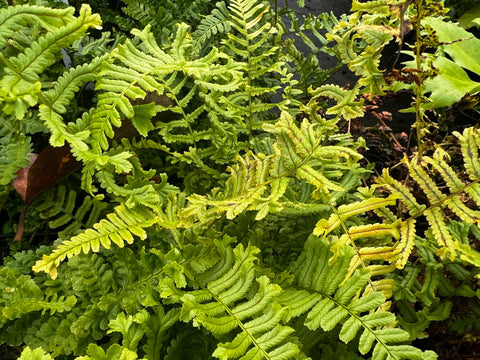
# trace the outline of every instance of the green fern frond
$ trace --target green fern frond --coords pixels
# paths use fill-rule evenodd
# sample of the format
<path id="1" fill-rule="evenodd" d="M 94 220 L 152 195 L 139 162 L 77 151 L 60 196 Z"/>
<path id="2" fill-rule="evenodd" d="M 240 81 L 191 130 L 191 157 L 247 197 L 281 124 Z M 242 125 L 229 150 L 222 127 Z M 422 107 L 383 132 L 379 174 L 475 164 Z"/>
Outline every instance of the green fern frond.
<path id="1" fill-rule="evenodd" d="M 270 359 L 294 359 L 301 352 L 294 343 L 288 341 L 288 336 L 293 332 L 292 328 L 280 324 L 287 309 L 275 302 L 275 298 L 281 293 L 281 289 L 278 285 L 270 283 L 269 279 L 264 276 L 255 279 L 254 263 L 257 259 L 258 249 L 250 245 L 246 248 L 239 244 L 233 251 L 235 261 L 230 269 L 222 275 L 212 273 L 209 282 L 204 286 L 200 286 L 199 290 L 188 291 L 178 289 L 172 279 L 166 279 L 160 283 L 161 295 L 167 302 L 182 303 L 180 319 L 184 321 L 193 321 L 194 326 L 201 326 L 209 330 L 216 336 L 226 335 L 236 329 L 240 331 L 231 341 L 220 343 L 212 355 L 220 359 L 247 358 Z M 248 292 L 252 292 L 251 297 L 245 298 Z"/>
<path id="2" fill-rule="evenodd" d="M 21 168 L 29 165 L 29 155 L 32 151 L 32 146 L 31 139 L 24 134 L 12 132 L 13 127 L 9 119 L 2 117 L 0 121 L 4 123 L 0 125 L 0 185 L 5 185 L 9 184 L 18 176 L 17 171 Z M 6 131 L 2 131 L 4 127 Z M 8 129 L 11 125 L 12 128 Z"/>
<path id="3" fill-rule="evenodd" d="M 86 229 L 92 227 L 98 220 L 107 206 L 107 204 L 91 197 L 85 196 L 81 204 L 78 207 L 77 200 L 77 193 L 73 190 L 67 191 L 65 185 L 60 185 L 59 187 L 50 191 L 45 194 L 33 204 L 34 208 L 38 211 L 41 218 L 48 220 L 48 226 L 52 229 L 56 229 L 62 227 L 66 227 L 57 235 L 62 239 L 75 235 L 82 229 Z"/>
<path id="4" fill-rule="evenodd" d="M 56 9 L 39 6 L 25 5 L 18 5 L 16 6 L 11 6 L 6 8 L 0 9 L 0 48 L 4 48 L 6 45 L 8 40 L 14 33 L 22 28 L 25 23 L 35 23 L 39 24 L 48 31 L 53 31 L 60 27 L 64 26 L 75 20 L 73 14 L 75 10 L 71 7 L 63 9 Z"/>
<path id="5" fill-rule="evenodd" d="M 167 143 L 185 142 L 194 146 L 198 141 L 211 138 L 211 130 L 193 130 L 192 126 L 205 109 L 199 105 L 192 113 L 186 113 L 185 109 L 194 95 L 199 91 L 203 93 L 236 90 L 241 76 L 238 66 L 229 61 L 225 66 L 218 65 L 218 61 L 225 56 L 213 48 L 204 58 L 192 59 L 192 40 L 186 24 L 180 24 L 170 50 L 166 52 L 158 46 L 148 26 L 142 31 L 132 31 L 141 42 L 141 46 L 135 46 L 128 40 L 114 53 L 110 62 L 106 63 L 100 74 L 97 89 L 107 91 L 100 94 L 97 109 L 91 116 L 90 125 L 92 136 L 98 143 L 93 148 L 97 150 L 109 148 L 107 139 L 113 137 L 113 126 L 120 126 L 122 117 L 134 118 L 139 109 L 131 105 L 131 101 L 140 98 L 144 98 L 148 91 L 166 95 L 174 102 L 170 107 L 156 106 L 155 112 L 168 109 L 181 117 L 170 122 L 157 124 L 161 133 Z M 180 94 L 186 86 L 192 86 L 186 96 Z M 139 132 L 146 135 L 142 128 L 138 128 Z"/>
<path id="6" fill-rule="evenodd" d="M 53 295 L 49 297 L 45 295 L 37 284 L 28 275 L 19 275 L 19 273 L 7 267 L 3 267 L 0 271 L 0 283 L 3 290 L 0 299 L 0 326 L 9 320 L 17 319 L 30 312 L 37 311 L 50 312 L 51 315 L 58 312 L 70 311 L 75 304 L 77 300 L 75 296 L 71 295 L 69 297 Z"/>
<path id="7" fill-rule="evenodd" d="M 332 245 L 327 239 L 311 236 L 306 242 L 304 251 L 294 266 L 293 270 L 295 277 L 295 289 L 290 289 L 279 298 L 279 302 L 289 306 L 289 316 L 297 316 L 306 313 L 305 326 L 312 330 L 321 328 L 325 331 L 329 331 L 340 325 L 339 339 L 347 344 L 355 338 L 359 338 L 358 349 L 363 356 L 371 351 L 372 359 L 376 360 L 393 359 L 423 359 L 433 354 L 429 352 L 422 353 L 422 351 L 410 345 L 396 345 L 409 340 L 409 333 L 395 326 L 396 320 L 395 315 L 382 309 L 386 299 L 382 292 L 376 291 L 369 287 L 370 273 L 365 269 L 357 269 L 349 279 L 344 280 L 355 251 L 349 247 L 342 247 L 341 253 L 334 262 L 330 263 Z"/>
<path id="8" fill-rule="evenodd" d="M 106 296 L 112 288 L 113 282 L 113 270 L 110 264 L 102 257 L 94 253 L 77 256 L 70 259 L 68 263 L 70 277 L 72 282 L 72 286 L 79 298 L 87 297 L 91 299 L 99 299 L 103 296 Z"/>
<path id="9" fill-rule="evenodd" d="M 113 241 L 117 246 L 123 247 L 125 242 L 131 244 L 134 240 L 133 234 L 143 239 L 147 237 L 144 229 L 151 226 L 160 220 L 151 210 L 145 208 L 137 207 L 129 209 L 123 203 L 115 208 L 115 212 L 107 215 L 107 219 L 104 219 L 93 225 L 93 229 L 89 228 L 85 232 L 75 236 L 70 239 L 63 242 L 48 255 L 44 255 L 42 259 L 37 261 L 33 269 L 36 272 L 43 271 L 50 275 L 54 280 L 57 276 L 57 269 L 61 262 L 66 258 L 70 258 L 81 253 L 98 252 L 101 246 L 109 250 Z"/>
<path id="10" fill-rule="evenodd" d="M 202 20 L 193 34 L 194 49 L 198 51 L 207 44 L 209 39 L 215 35 L 219 33 L 226 33 L 231 30 L 231 26 L 229 20 L 229 13 L 224 1 L 216 3 L 216 8 L 212 10 L 212 12 Z"/>
<path id="11" fill-rule="evenodd" d="M 94 59 L 89 63 L 70 69 L 61 76 L 56 82 L 53 88 L 43 93 L 42 94 L 42 103 L 39 108 L 39 116 L 45 123 L 51 132 L 50 142 L 52 146 L 63 146 L 65 140 L 79 150 L 87 150 L 87 145 L 83 143 L 89 135 L 88 130 L 78 131 L 73 134 L 68 130 L 67 126 L 64 122 L 62 115 L 66 112 L 66 107 L 79 89 L 80 85 L 88 81 L 92 81 L 96 80 L 101 63 L 106 59 L 106 55 Z"/>
<path id="12" fill-rule="evenodd" d="M 15 57 L 4 59 L 5 66 L 4 70 L 5 74 L 0 81 L 2 92 L 2 97 L 6 103 L 3 108 L 4 112 L 10 114 L 14 114 L 18 118 L 23 117 L 23 113 L 27 107 L 35 105 L 38 101 L 38 94 L 41 86 L 39 76 L 43 71 L 55 61 L 59 53 L 62 48 L 81 38 L 90 27 L 99 27 L 101 23 L 99 14 L 91 14 L 91 10 L 88 5 L 84 5 L 80 10 L 80 14 L 77 18 L 73 19 L 66 25 L 62 27 L 56 28 L 42 36 L 38 40 L 33 42 L 24 52 Z"/>

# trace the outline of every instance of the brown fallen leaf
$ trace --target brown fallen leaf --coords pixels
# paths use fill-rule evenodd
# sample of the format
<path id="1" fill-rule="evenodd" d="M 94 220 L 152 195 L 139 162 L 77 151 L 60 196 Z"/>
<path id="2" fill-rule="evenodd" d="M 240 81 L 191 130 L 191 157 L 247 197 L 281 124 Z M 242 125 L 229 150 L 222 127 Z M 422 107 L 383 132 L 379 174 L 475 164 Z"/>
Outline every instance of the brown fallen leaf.
<path id="1" fill-rule="evenodd" d="M 30 158 L 30 166 L 21 169 L 17 172 L 18 176 L 13 182 L 13 186 L 22 198 L 25 204 L 20 215 L 17 233 L 14 239 L 16 241 L 21 241 L 24 230 L 24 221 L 25 215 L 31 202 L 40 194 L 57 183 L 61 179 L 66 177 L 78 168 L 80 164 L 70 152 L 70 148 L 67 144 L 62 147 L 56 147 L 48 146 L 39 154 L 33 154 Z"/>

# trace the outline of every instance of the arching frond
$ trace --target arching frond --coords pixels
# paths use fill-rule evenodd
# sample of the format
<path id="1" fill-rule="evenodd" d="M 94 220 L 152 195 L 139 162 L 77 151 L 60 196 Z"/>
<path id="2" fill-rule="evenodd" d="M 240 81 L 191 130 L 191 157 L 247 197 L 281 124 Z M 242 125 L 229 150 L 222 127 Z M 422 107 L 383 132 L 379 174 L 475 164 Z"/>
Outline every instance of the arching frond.
<path id="1" fill-rule="evenodd" d="M 287 326 L 279 324 L 288 309 L 275 302 L 275 298 L 281 293 L 281 288 L 277 284 L 272 284 L 266 276 L 255 277 L 254 263 L 259 250 L 250 245 L 246 248 L 239 244 L 233 251 L 234 261 L 230 269 L 225 273 L 211 273 L 208 279 L 203 279 L 200 289 L 191 291 L 184 290 L 177 288 L 173 279 L 165 279 L 160 283 L 161 295 L 169 302 L 182 304 L 180 319 L 184 321 L 192 321 L 194 326 L 206 328 L 216 336 L 228 334 L 237 329 L 239 334 L 230 336 L 230 341 L 226 341 L 219 344 L 213 355 L 220 359 L 232 359 L 242 357 L 256 359 L 294 359 L 299 355 L 300 351 L 297 345 L 289 341 L 288 337 L 294 330 Z M 248 292 L 251 296 L 245 297 Z"/>
<path id="2" fill-rule="evenodd" d="M 293 269 L 295 277 L 295 289 L 289 289 L 279 299 L 280 303 L 289 306 L 287 317 L 297 316 L 306 313 L 305 326 L 312 330 L 320 328 L 325 331 L 329 331 L 340 325 L 339 339 L 347 344 L 355 338 L 359 339 L 358 348 L 359 352 L 364 355 L 371 352 L 372 359 L 376 360 L 393 359 L 423 359 L 433 354 L 428 351 L 424 353 L 413 346 L 401 344 L 409 340 L 409 333 L 396 326 L 396 319 L 394 314 L 384 309 L 386 298 L 382 292 L 369 285 L 370 275 L 369 271 L 365 269 L 357 269 L 351 277 L 345 278 L 349 270 L 349 265 L 355 252 L 349 247 L 342 247 L 341 254 L 331 263 L 332 245 L 327 239 L 311 236 L 306 242 L 304 251 L 297 261 Z"/>
<path id="3" fill-rule="evenodd" d="M 44 255 L 42 259 L 37 261 L 33 269 L 36 272 L 43 271 L 47 273 L 54 279 L 57 277 L 57 268 L 64 259 L 83 253 L 94 252 L 98 252 L 101 247 L 110 249 L 112 242 L 118 246 L 123 247 L 125 242 L 132 244 L 135 235 L 145 240 L 146 234 L 144 229 L 151 226 L 160 220 L 158 216 L 149 209 L 138 207 L 131 209 L 122 204 L 115 208 L 115 212 L 107 215 L 107 219 L 104 219 L 93 225 L 93 229 L 91 228 L 80 234 L 75 236 L 59 245 L 50 255 Z"/>
<path id="4" fill-rule="evenodd" d="M 25 23 L 38 23 L 44 28 L 50 31 L 56 30 L 58 28 L 66 25 L 75 20 L 73 15 L 74 11 L 73 7 L 62 9 L 56 9 L 39 6 L 23 5 L 18 5 L 0 9 L 0 48 L 2 48 L 6 45 L 7 41 L 14 33 L 22 28 Z"/>
<path id="5" fill-rule="evenodd" d="M 99 219 L 105 209 L 109 205 L 86 195 L 80 205 L 77 204 L 77 194 L 74 190 L 70 190 L 67 195 L 66 187 L 62 185 L 57 188 L 52 190 L 45 194 L 33 204 L 42 219 L 48 220 L 48 226 L 52 229 L 64 227 L 58 235 L 60 238 L 65 239 L 77 234 L 79 230 L 83 230 L 92 227 Z"/>
<path id="6" fill-rule="evenodd" d="M 228 33 L 231 29 L 231 25 L 229 21 L 229 14 L 225 2 L 221 1 L 216 4 L 216 8 L 212 10 L 212 12 L 202 20 L 193 34 L 194 49 L 199 50 L 207 44 L 210 38 L 218 33 Z"/>
<path id="7" fill-rule="evenodd" d="M 0 81 L 2 92 L 2 99 L 8 103 L 3 107 L 4 113 L 13 114 L 18 118 L 23 117 L 23 113 L 27 107 L 35 105 L 38 101 L 38 93 L 41 87 L 39 76 L 42 72 L 56 60 L 61 49 L 66 46 L 83 37 L 88 28 L 93 27 L 99 27 L 101 23 L 100 18 L 98 14 L 91 14 L 91 10 L 88 5 L 84 5 L 81 9 L 78 17 L 70 20 L 65 26 L 55 28 L 39 38 L 38 40 L 33 42 L 24 52 L 15 57 L 4 60 L 6 67 L 4 68 L 5 74 Z"/>
<path id="8" fill-rule="evenodd" d="M 251 152 L 242 157 L 238 157 L 239 164 L 230 168 L 231 175 L 225 184 L 225 189 L 221 191 L 216 190 L 209 196 L 193 195 L 189 197 L 189 205 L 185 210 L 184 215 L 194 215 L 204 220 L 211 216 L 221 216 L 226 213 L 227 218 L 231 219 L 246 210 L 258 210 L 256 220 L 262 219 L 270 212 L 277 212 L 283 209 L 281 198 L 284 194 L 291 178 L 297 177 L 316 187 L 311 196 L 319 199 L 334 191 L 342 191 L 343 187 L 332 179 L 339 178 L 344 174 L 339 169 L 349 169 L 361 156 L 351 148 L 345 146 L 327 145 L 322 145 L 327 127 L 311 124 L 306 118 L 298 128 L 292 117 L 284 111 L 275 125 L 264 125 L 265 130 L 275 135 L 277 141 L 273 146 L 275 154 L 267 156 L 261 153 L 256 155 Z"/>
<path id="9" fill-rule="evenodd" d="M 53 88 L 47 91 L 42 94 L 42 103 L 39 108 L 39 116 L 45 123 L 51 132 L 50 143 L 54 146 L 63 146 L 65 141 L 71 144 L 79 151 L 83 151 L 87 150 L 87 146 L 83 141 L 87 138 L 89 134 L 88 130 L 73 133 L 69 131 L 64 121 L 62 116 L 66 111 L 66 107 L 84 82 L 96 80 L 101 63 L 106 59 L 106 55 L 93 59 L 90 63 L 71 68 L 60 77 Z"/>

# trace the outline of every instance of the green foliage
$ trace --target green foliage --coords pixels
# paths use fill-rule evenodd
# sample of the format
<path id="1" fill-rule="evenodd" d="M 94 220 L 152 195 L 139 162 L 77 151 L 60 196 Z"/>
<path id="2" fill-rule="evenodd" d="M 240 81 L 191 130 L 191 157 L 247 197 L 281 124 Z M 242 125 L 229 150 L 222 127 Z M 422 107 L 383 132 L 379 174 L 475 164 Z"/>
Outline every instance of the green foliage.
<path id="1" fill-rule="evenodd" d="M 10 252 L 0 268 L 0 343 L 22 347 L 21 359 L 238 359 L 437 359 L 433 350 L 416 348 L 411 342 L 430 335 L 430 323 L 440 321 L 460 333 L 477 331 L 480 265 L 476 244 L 479 238 L 480 131 L 471 127 L 450 132 L 443 142 L 428 137 L 433 126 L 426 116 L 476 94 L 478 85 L 466 72 L 480 74 L 474 55 L 477 38 L 446 19 L 442 1 L 353 1 L 352 14 L 336 19 L 331 13 L 299 20 L 289 9 L 277 12 L 259 0 L 202 1 L 124 1 L 123 13 L 129 15 L 114 28 L 111 24 L 118 15 L 105 0 L 98 0 L 91 7 L 105 10 L 108 32 L 100 32 L 101 19 L 87 7 L 57 9 L 28 4 L 0 8 L 0 104 L 2 111 L 0 126 L 0 178 L 2 210 L 12 220 L 20 206 L 2 206 L 16 197 L 12 189 L 17 170 L 28 165 L 29 153 L 49 143 L 55 148 L 68 144 L 71 153 L 81 164 L 80 169 L 59 185 L 56 177 L 33 203 L 28 219 L 47 223 L 46 230 L 56 230 L 56 241 L 40 247 L 49 234 L 30 234 L 30 243 L 15 244 L 9 238 Z M 400 90 L 412 91 L 418 147 L 407 149 L 403 162 L 371 179 L 361 154 L 366 142 L 340 130 L 368 111 L 367 97 Z M 414 59 L 391 71 L 380 66 L 384 48 L 392 41 L 403 47 L 410 25 L 417 30 L 407 55 Z M 360 79 L 351 89 L 323 83 L 342 63 L 346 64 Z M 294 42 L 281 40 L 284 34 L 297 34 L 312 52 L 303 58 Z M 318 69 L 317 55 L 339 56 L 339 63 L 332 69 Z M 466 300 L 473 310 L 469 315 L 457 305 Z M 63 162 L 52 158 L 52 167 L 61 173 Z"/>
<path id="2" fill-rule="evenodd" d="M 108 206 L 107 204 L 89 196 L 85 196 L 78 206 L 77 194 L 72 188 L 68 193 L 65 185 L 61 185 L 56 188 L 52 189 L 45 194 L 33 204 L 34 208 L 38 211 L 40 218 L 48 220 L 48 227 L 51 229 L 63 228 L 58 234 L 58 238 L 65 239 L 77 234 L 81 230 L 91 228 L 99 219 L 103 215 L 104 211 Z"/>

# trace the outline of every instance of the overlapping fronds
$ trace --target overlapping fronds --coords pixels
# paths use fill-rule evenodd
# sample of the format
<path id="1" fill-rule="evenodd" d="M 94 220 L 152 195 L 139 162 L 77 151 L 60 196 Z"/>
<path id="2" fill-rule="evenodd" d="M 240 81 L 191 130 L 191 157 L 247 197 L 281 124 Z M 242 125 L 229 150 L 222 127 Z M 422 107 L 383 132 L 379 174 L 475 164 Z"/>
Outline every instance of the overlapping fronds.
<path id="1" fill-rule="evenodd" d="M 316 89 L 308 88 L 312 96 L 312 100 L 318 99 L 320 97 L 326 97 L 332 99 L 336 102 L 336 105 L 329 107 L 326 113 L 328 114 L 340 116 L 347 120 L 348 120 L 360 117 L 364 115 L 363 104 L 363 99 L 359 100 L 357 99 L 359 91 L 357 87 L 350 90 L 346 90 L 334 85 L 323 85 Z"/>
<path id="2" fill-rule="evenodd" d="M 48 226 L 52 229 L 63 228 L 58 234 L 58 238 L 65 239 L 76 234 L 81 230 L 90 228 L 99 220 L 107 206 L 107 204 L 89 196 L 85 196 L 80 204 L 77 192 L 73 190 L 67 191 L 65 185 L 60 185 L 58 188 L 50 190 L 33 204 L 42 219 L 48 220 Z"/>
<path id="3" fill-rule="evenodd" d="M 72 295 L 67 297 L 54 295 L 47 297 L 33 279 L 26 275 L 19 275 L 19 273 L 7 267 L 3 267 L 0 271 L 0 286 L 3 289 L 0 296 L 0 325 L 4 325 L 7 321 L 19 318 L 30 312 L 37 311 L 49 312 L 52 314 L 71 310 L 77 301 L 75 296 Z"/>
<path id="4" fill-rule="evenodd" d="M 462 165 L 458 164 L 458 168 L 454 168 L 449 162 L 449 155 L 439 147 L 431 157 L 425 156 L 420 159 L 414 158 L 407 163 L 410 175 L 425 195 L 425 201 L 421 205 L 408 187 L 395 180 L 385 171 L 378 181 L 380 185 L 387 187 L 390 191 L 398 196 L 401 203 L 409 211 L 410 217 L 402 223 L 401 229 L 402 237 L 399 245 L 400 267 L 404 265 L 413 245 L 415 237 L 415 221 L 421 216 L 425 216 L 439 249 L 437 253 L 443 258 L 448 256 L 452 260 L 457 256 L 457 252 L 461 254 L 467 252 L 474 257 L 466 256 L 469 262 L 478 263 L 480 254 L 471 249 L 467 251 L 462 250 L 463 246 L 470 247 L 464 243 L 463 239 L 457 239 L 448 228 L 452 214 L 468 224 L 478 224 L 480 200 L 479 183 L 480 175 L 478 163 L 479 131 L 469 127 L 462 134 L 455 132 L 459 140 L 463 157 L 463 167 L 466 171 L 468 178 L 461 177 Z M 439 182 L 443 182 L 446 186 L 440 185 Z"/>
<path id="5" fill-rule="evenodd" d="M 266 74 L 285 73 L 284 63 L 274 58 L 279 51 L 279 47 L 270 45 L 269 40 L 277 31 L 272 22 L 267 20 L 270 8 L 267 4 L 256 0 L 232 0 L 228 6 L 229 14 L 229 23 L 233 30 L 227 34 L 228 38 L 223 42 L 229 53 L 242 63 L 246 80 L 241 87 L 241 91 L 228 97 L 228 103 L 232 106 L 242 115 L 246 132 L 250 135 L 253 130 L 261 128 L 262 124 L 260 114 L 279 105 L 268 101 L 262 101 L 262 97 L 271 96 L 281 87 L 281 83 L 265 83 Z"/>
<path id="6" fill-rule="evenodd" d="M 402 18 L 404 14 L 403 2 L 395 0 L 387 0 L 385 1 L 369 1 L 365 2 L 353 1 L 351 10 L 356 13 L 345 21 L 340 21 L 327 36 L 328 39 L 336 41 L 341 60 L 360 78 L 358 84 L 364 87 L 362 91 L 368 93 L 372 96 L 376 94 L 383 94 L 386 83 L 383 72 L 380 68 L 380 60 L 382 51 L 393 38 L 401 45 L 405 23 Z M 390 12 L 391 7 L 398 8 L 398 12 Z"/>
<path id="7" fill-rule="evenodd" d="M 99 27 L 101 23 L 100 18 L 98 14 L 91 14 L 91 10 L 88 5 L 84 5 L 81 9 L 78 17 L 72 19 L 68 15 L 67 10 L 66 25 L 59 27 L 54 27 L 55 22 L 51 25 L 50 30 L 36 40 L 32 42 L 28 48 L 16 56 L 3 59 L 5 65 L 3 76 L 0 81 L 1 88 L 0 97 L 4 103 L 3 107 L 3 111 L 8 114 L 12 114 L 19 119 L 23 118 L 25 112 L 28 107 L 36 105 L 39 100 L 40 92 L 42 85 L 40 81 L 40 74 L 56 60 L 61 49 L 66 46 L 83 37 L 88 28 L 93 27 Z M 10 8 L 6 8 L 2 12 L 8 12 Z"/>
<path id="8" fill-rule="evenodd" d="M 93 59 L 90 63 L 81 65 L 70 69 L 58 78 L 53 88 L 42 93 L 42 102 L 39 108 L 39 116 L 44 121 L 51 133 L 50 142 L 53 146 L 63 146 L 65 141 L 71 144 L 78 152 L 87 150 L 87 146 L 84 142 L 89 135 L 89 131 L 85 129 L 73 132 L 69 129 L 65 123 L 62 115 L 67 111 L 66 108 L 83 83 L 96 80 L 100 65 L 106 58 L 106 55 Z"/>
<path id="9" fill-rule="evenodd" d="M 146 136 L 148 132 L 156 127 L 166 144 L 179 147 L 185 152 L 185 157 L 178 153 L 177 159 L 194 164 L 203 169 L 209 169 L 202 161 L 202 157 L 212 153 L 211 149 L 198 149 L 199 142 L 212 141 L 219 138 L 219 133 L 224 132 L 221 122 L 211 126 L 209 121 L 205 121 L 207 108 L 200 98 L 208 97 L 217 103 L 221 103 L 222 94 L 237 89 L 242 78 L 240 64 L 234 63 L 216 49 L 212 49 L 208 54 L 200 58 L 195 58 L 192 52 L 193 45 L 189 27 L 184 24 L 179 24 L 172 44 L 166 51 L 157 44 L 148 26 L 142 31 L 134 30 L 139 46 L 134 45 L 129 39 L 114 52 L 110 61 L 103 66 L 96 88 L 105 92 L 99 95 L 97 107 L 89 116 L 89 128 L 91 132 L 93 149 L 97 154 L 109 147 L 108 139 L 114 136 L 113 128 L 121 125 L 121 119 L 130 118 L 132 123 L 141 135 Z M 153 102 L 141 105 L 131 105 L 134 99 L 143 99 L 148 92 L 167 96 L 171 101 L 170 105 L 162 106 Z M 152 124 L 151 119 L 156 113 L 169 109 L 173 115 L 171 121 Z M 214 91 L 216 95 L 214 99 L 207 95 Z M 193 108 L 191 103 L 197 103 Z"/>
<path id="10" fill-rule="evenodd" d="M 334 179 L 340 179 L 343 175 L 342 170 L 349 170 L 361 156 L 353 149 L 354 143 L 351 147 L 323 144 L 329 125 L 312 124 L 305 118 L 300 127 L 296 125 L 293 118 L 284 111 L 275 125 L 264 125 L 264 129 L 274 135 L 277 141 L 273 146 L 274 154 L 270 155 L 260 154 L 256 155 L 251 152 L 242 157 L 238 157 L 239 164 L 230 168 L 230 178 L 226 181 L 224 190 L 214 190 L 210 196 L 193 195 L 189 197 L 189 203 L 184 215 L 194 215 L 204 220 L 212 216 L 221 216 L 225 213 L 227 218 L 231 219 L 246 210 L 258 210 L 256 220 L 262 219 L 270 212 L 281 211 L 283 207 L 281 199 L 285 192 L 290 181 L 296 177 L 314 186 L 315 190 L 311 194 L 313 198 L 321 199 L 331 192 L 344 190 Z"/>
<path id="11" fill-rule="evenodd" d="M 370 353 L 373 360 L 396 359 L 423 359 L 436 358 L 430 350 L 424 353 L 415 347 L 403 344 L 409 340 L 409 333 L 396 326 L 396 319 L 394 314 L 388 311 L 385 293 L 376 289 L 375 284 L 370 282 L 370 272 L 365 269 L 357 269 L 352 276 L 346 279 L 354 252 L 352 248 L 344 246 L 338 256 L 332 261 L 332 249 L 334 245 L 325 238 L 318 238 L 312 235 L 306 242 L 304 251 L 297 261 L 293 269 L 295 277 L 295 286 L 285 291 L 278 301 L 289 306 L 288 311 L 285 315 L 288 319 L 307 313 L 304 325 L 311 330 L 321 328 L 325 331 L 329 331 L 340 325 L 339 339 L 346 343 L 358 338 L 358 351 L 364 355 Z"/>
<path id="12" fill-rule="evenodd" d="M 211 271 L 208 277 L 203 277 L 198 290 L 189 291 L 178 288 L 173 279 L 167 278 L 160 283 L 161 296 L 168 302 L 182 304 L 180 319 L 184 321 L 192 321 L 194 326 L 206 328 L 218 337 L 238 330 L 237 335 L 231 335 L 218 344 L 213 356 L 223 360 L 236 358 L 255 359 L 295 359 L 300 353 L 299 348 L 288 337 L 295 330 L 280 323 L 288 308 L 279 305 L 275 300 L 281 292 L 281 288 L 277 284 L 272 284 L 266 276 L 256 277 L 254 263 L 257 259 L 258 249 L 250 245 L 246 247 L 239 245 L 233 250 L 234 261 L 227 272 L 220 271 L 223 265 L 215 272 Z M 247 292 L 252 295 L 247 297 Z"/>
<path id="13" fill-rule="evenodd" d="M 410 160 L 405 160 L 411 178 L 418 187 L 415 196 L 410 187 L 391 177 L 386 169 L 373 188 L 384 187 L 392 193 L 386 198 L 379 198 L 370 193 L 363 191 L 357 194 L 364 200 L 339 207 L 328 219 L 321 219 L 317 224 L 313 234 L 325 236 L 337 228 L 342 229 L 343 235 L 336 238 L 343 244 L 349 243 L 355 247 L 355 239 L 369 238 L 383 238 L 388 240 L 385 245 L 374 247 L 360 247 L 351 266 L 351 271 L 365 261 L 384 260 L 393 263 L 399 268 L 404 268 L 415 245 L 416 236 L 425 235 L 417 233 L 416 223 L 421 219 L 426 222 L 438 246 L 437 256 L 454 260 L 458 254 L 466 261 L 476 265 L 480 263 L 480 254 L 467 244 L 465 239 L 459 238 L 449 228 L 453 216 L 468 224 L 477 226 L 480 218 L 480 187 L 478 183 L 480 178 L 480 168 L 478 164 L 480 137 L 478 130 L 469 127 L 461 134 L 457 132 L 455 134 L 459 140 L 463 157 L 463 165 L 452 166 L 449 162 L 449 154 L 440 147 L 430 156 L 414 157 Z M 359 226 L 346 225 L 346 220 L 350 217 L 363 214 L 372 210 L 383 222 Z M 388 208 L 398 201 L 405 214 L 401 216 L 393 214 Z M 465 169 L 467 177 L 459 175 Z M 418 192 L 423 193 L 420 198 Z"/>
<path id="14" fill-rule="evenodd" d="M 125 205 L 121 204 L 115 208 L 115 212 L 107 215 L 107 219 L 103 219 L 84 232 L 77 235 L 59 245 L 50 255 L 44 255 L 42 259 L 38 261 L 32 269 L 37 272 L 42 271 L 47 273 L 53 278 L 57 278 L 57 268 L 64 259 L 77 255 L 81 253 L 98 252 L 101 247 L 109 249 L 113 243 L 122 248 L 125 242 L 131 244 L 134 240 L 134 235 L 142 239 L 146 239 L 146 233 L 144 229 L 151 226 L 161 219 L 149 209 L 145 208 L 137 207 L 129 209 Z"/>
<path id="15" fill-rule="evenodd" d="M 64 26 L 75 20 L 73 7 L 62 9 L 54 9 L 41 6 L 19 5 L 18 6 L 5 8 L 0 10 L 0 48 L 5 47 L 9 38 L 11 38 L 15 32 L 23 28 L 25 23 L 34 23 L 39 25 L 49 31 L 56 30 L 56 28 Z"/>

